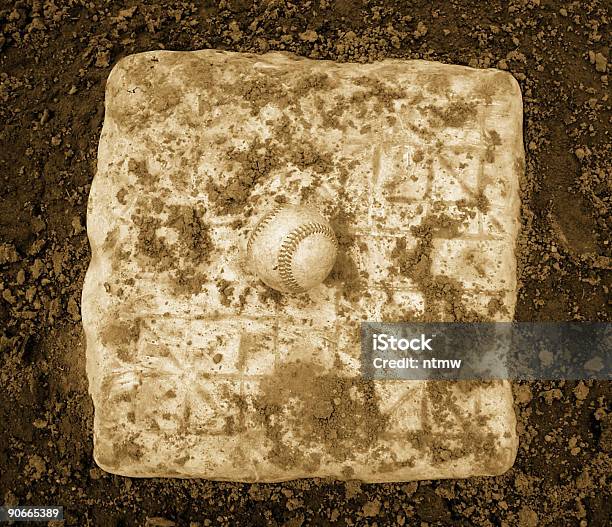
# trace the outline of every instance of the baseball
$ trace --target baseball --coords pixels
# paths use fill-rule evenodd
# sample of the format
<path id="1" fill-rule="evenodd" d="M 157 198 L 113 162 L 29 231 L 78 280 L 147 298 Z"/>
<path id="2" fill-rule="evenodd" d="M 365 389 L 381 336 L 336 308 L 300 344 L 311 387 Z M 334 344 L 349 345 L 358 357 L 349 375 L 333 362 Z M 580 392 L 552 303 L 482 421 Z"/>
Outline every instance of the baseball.
<path id="1" fill-rule="evenodd" d="M 247 258 L 249 266 L 260 279 L 271 288 L 287 293 L 296 293 L 305 291 L 322 282 L 332 269 L 336 258 L 338 245 L 334 232 L 326 219 L 317 211 L 307 207 L 287 204 L 274 207 L 260 219 L 250 234 L 247 245 Z"/>

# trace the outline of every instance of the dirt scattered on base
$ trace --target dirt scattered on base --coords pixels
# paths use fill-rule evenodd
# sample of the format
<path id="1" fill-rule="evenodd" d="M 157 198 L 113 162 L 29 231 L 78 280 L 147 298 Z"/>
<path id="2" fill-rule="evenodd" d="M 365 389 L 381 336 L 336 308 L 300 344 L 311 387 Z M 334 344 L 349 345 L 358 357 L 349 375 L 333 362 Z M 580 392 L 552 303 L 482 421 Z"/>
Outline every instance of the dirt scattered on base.
<path id="1" fill-rule="evenodd" d="M 388 417 L 380 414 L 378 398 L 373 382 L 357 378 L 341 378 L 334 373 L 326 372 L 322 367 L 312 363 L 292 362 L 275 367 L 273 375 L 263 379 L 260 386 L 260 394 L 256 396 L 253 404 L 273 446 L 270 452 L 270 461 L 284 469 L 299 467 L 306 471 L 317 469 L 321 461 L 320 455 L 313 455 L 303 451 L 309 449 L 317 450 L 317 445 L 323 445 L 324 453 L 339 463 L 355 459 L 357 455 L 367 453 L 386 430 Z M 297 436 L 287 438 L 288 430 L 295 432 Z"/>
<path id="2" fill-rule="evenodd" d="M 434 237 L 442 232 L 449 238 L 457 237 L 465 218 L 452 218 L 445 214 L 430 213 L 423 220 L 420 225 L 411 227 L 411 233 L 417 240 L 416 245 L 412 250 L 406 249 L 406 238 L 397 238 L 396 243 L 391 255 L 396 266 L 396 272 L 411 279 L 423 296 L 424 306 L 423 313 L 417 313 L 412 317 L 415 321 L 430 322 L 448 321 L 453 322 L 470 322 L 483 321 L 485 317 L 474 310 L 465 294 L 465 288 L 461 282 L 451 277 L 442 275 L 434 275 L 431 270 L 432 264 L 431 254 L 433 249 Z"/>
<path id="3" fill-rule="evenodd" d="M 359 268 L 355 260 L 356 255 L 351 252 L 351 248 L 356 247 L 357 237 L 352 233 L 351 229 L 355 219 L 353 214 L 341 209 L 333 214 L 329 221 L 338 241 L 338 253 L 336 261 L 328 279 L 329 283 L 336 283 L 340 286 L 342 293 L 348 301 L 353 302 L 369 294 L 366 288 L 366 277 Z M 342 202 L 342 192 L 338 201 Z"/>
<path id="4" fill-rule="evenodd" d="M 199 293 L 207 279 L 206 274 L 200 269 L 208 263 L 213 249 L 210 228 L 203 219 L 204 211 L 199 207 L 193 207 L 186 205 L 155 205 L 159 198 L 139 198 L 135 212 L 130 219 L 138 230 L 135 249 L 142 272 L 168 273 L 172 292 L 177 295 L 191 295 Z M 170 239 L 158 231 L 162 228 L 169 229 L 175 234 L 176 239 Z M 166 219 L 150 214 L 154 211 L 166 213 Z"/>

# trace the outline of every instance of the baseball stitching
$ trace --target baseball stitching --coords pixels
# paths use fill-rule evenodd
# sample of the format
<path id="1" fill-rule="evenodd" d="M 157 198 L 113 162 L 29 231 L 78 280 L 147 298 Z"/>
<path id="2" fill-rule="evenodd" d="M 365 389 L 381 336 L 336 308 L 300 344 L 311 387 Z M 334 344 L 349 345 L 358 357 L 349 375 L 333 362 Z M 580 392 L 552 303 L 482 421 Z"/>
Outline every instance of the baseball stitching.
<path id="1" fill-rule="evenodd" d="M 265 215 L 255 227 L 250 236 L 247 242 L 247 253 L 250 253 L 252 245 L 256 238 L 259 234 L 285 206 L 281 204 L 278 204 Z"/>
<path id="2" fill-rule="evenodd" d="M 279 251 L 278 258 L 278 271 L 284 285 L 292 292 L 299 292 L 303 290 L 297 281 L 292 271 L 292 261 L 299 244 L 305 239 L 314 234 L 322 234 L 333 242 L 335 248 L 337 251 L 337 241 L 333 232 L 330 227 L 324 224 L 315 222 L 311 222 L 300 226 L 290 233 L 283 242 Z"/>

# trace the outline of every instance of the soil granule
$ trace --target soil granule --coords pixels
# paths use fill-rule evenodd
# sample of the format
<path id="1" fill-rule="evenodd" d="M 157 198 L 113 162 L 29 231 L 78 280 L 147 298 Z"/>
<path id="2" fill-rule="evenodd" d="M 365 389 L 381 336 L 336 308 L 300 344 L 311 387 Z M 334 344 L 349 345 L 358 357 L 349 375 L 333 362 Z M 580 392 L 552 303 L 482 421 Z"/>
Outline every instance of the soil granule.
<path id="1" fill-rule="evenodd" d="M 0 0 L 0 498 L 3 504 L 63 504 L 67 525 L 134 526 L 176 526 L 249 525 L 297 527 L 306 525 L 609 526 L 612 429 L 609 382 L 538 382 L 514 384 L 520 445 L 515 467 L 500 477 L 374 485 L 313 480 L 268 485 L 125 478 L 102 472 L 92 461 L 92 404 L 87 392 L 84 345 L 79 313 L 81 287 L 90 256 L 85 229 L 86 207 L 104 112 L 104 85 L 111 68 L 124 55 L 156 49 L 189 50 L 212 48 L 258 53 L 280 49 L 313 58 L 363 62 L 389 58 L 422 59 L 507 70 L 520 82 L 524 100 L 526 160 L 519 253 L 519 296 L 515 319 L 531 321 L 560 320 L 610 321 L 611 217 L 610 205 L 611 167 L 609 72 L 610 1 L 515 0 L 498 3 L 459 1 L 438 3 L 355 0 L 318 0 L 306 2 L 229 0 L 196 2 L 168 1 L 153 2 Z M 296 160 L 277 160 L 255 145 L 249 156 L 235 158 L 244 175 L 216 203 L 220 210 L 239 207 L 247 185 L 279 161 L 326 166 L 309 144 Z M 189 265 L 191 251 L 208 243 L 196 217 L 178 209 L 170 222 L 182 232 L 187 258 L 177 282 L 187 295 L 202 282 Z M 156 255 L 169 249 L 154 235 L 156 227 L 142 218 L 141 241 Z M 275 86 L 242 86 L 255 112 Z M 435 116 L 450 126 L 470 117 L 469 106 Z M 373 104 L 383 110 L 394 95 L 381 86 L 363 86 L 364 92 L 379 93 Z M 311 421 L 333 418 L 334 403 L 313 407 L 305 417 Z M 427 232 L 423 242 L 408 267 L 427 257 Z M 350 267 L 334 269 L 336 278 L 355 280 Z M 325 118 L 331 127 L 346 101 L 341 101 Z M 262 413 L 277 400 L 272 392 L 261 400 Z M 495 86 L 482 86 L 483 97 L 495 92 Z M 146 178 L 142 165 L 130 167 Z M 486 449 L 487 437 L 476 439 Z M 350 242 L 339 233 L 340 245 Z M 463 318 L 466 306 L 456 306 Z M 440 451 L 441 460 L 453 453 Z"/>

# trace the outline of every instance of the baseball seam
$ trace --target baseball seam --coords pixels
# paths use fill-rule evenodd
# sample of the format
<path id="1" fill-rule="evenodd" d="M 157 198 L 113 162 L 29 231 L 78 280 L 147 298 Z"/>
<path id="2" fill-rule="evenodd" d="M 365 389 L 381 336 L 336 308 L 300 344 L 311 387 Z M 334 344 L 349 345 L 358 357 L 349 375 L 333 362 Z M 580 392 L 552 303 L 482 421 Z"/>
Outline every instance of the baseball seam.
<path id="1" fill-rule="evenodd" d="M 278 271 L 284 285 L 292 292 L 299 292 L 303 290 L 297 281 L 292 270 L 292 261 L 296 251 L 301 242 L 313 234 L 319 234 L 323 235 L 332 241 L 336 249 L 338 247 L 336 238 L 331 228 L 324 224 L 316 222 L 311 222 L 300 226 L 286 236 L 282 243 L 281 247 L 278 254 Z"/>
<path id="2" fill-rule="evenodd" d="M 281 204 L 278 204 L 263 217 L 255 227 L 252 232 L 247 242 L 247 253 L 251 252 L 252 245 L 256 238 L 260 233 L 285 206 Z"/>

